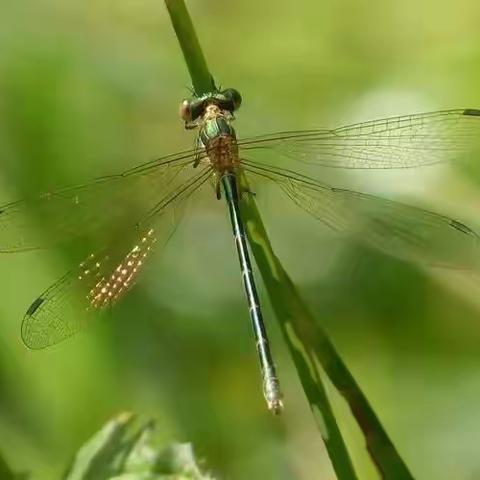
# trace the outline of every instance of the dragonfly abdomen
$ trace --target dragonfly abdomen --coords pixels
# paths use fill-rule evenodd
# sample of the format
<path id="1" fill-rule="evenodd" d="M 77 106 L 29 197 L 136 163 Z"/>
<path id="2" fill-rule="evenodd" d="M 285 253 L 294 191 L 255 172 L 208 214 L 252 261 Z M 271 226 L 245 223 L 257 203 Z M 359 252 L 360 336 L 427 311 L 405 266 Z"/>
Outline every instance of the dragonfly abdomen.
<path id="1" fill-rule="evenodd" d="M 208 144 L 205 146 L 209 160 L 212 165 L 215 169 L 217 173 L 221 175 L 226 172 L 232 172 L 239 164 L 238 148 L 235 137 L 223 135 L 222 136 L 218 136 L 210 140 Z"/>

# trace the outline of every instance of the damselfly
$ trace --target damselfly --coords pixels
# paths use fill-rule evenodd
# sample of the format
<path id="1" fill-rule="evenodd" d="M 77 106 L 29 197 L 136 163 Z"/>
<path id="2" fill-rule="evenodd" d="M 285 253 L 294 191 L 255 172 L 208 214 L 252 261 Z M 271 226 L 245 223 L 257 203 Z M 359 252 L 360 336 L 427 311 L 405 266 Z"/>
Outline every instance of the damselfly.
<path id="1" fill-rule="evenodd" d="M 237 140 L 232 124 L 234 113 L 241 105 L 241 96 L 235 89 L 226 89 L 184 101 L 179 110 L 186 128 L 199 130 L 195 148 L 149 162 L 116 175 L 99 178 L 88 184 L 67 188 L 32 199 L 13 202 L 0 207 L 0 251 L 11 252 L 42 247 L 37 230 L 26 214 L 31 209 L 37 220 L 48 218 L 55 238 L 66 239 L 92 231 L 108 233 L 111 237 L 105 248 L 87 256 L 80 264 L 53 284 L 32 303 L 24 316 L 21 332 L 24 343 L 33 350 L 50 346 L 76 333 L 88 322 L 89 312 L 99 311 L 117 302 L 135 283 L 155 244 L 158 250 L 173 233 L 181 206 L 209 180 L 214 182 L 217 199 L 224 196 L 228 206 L 263 377 L 263 390 L 269 409 L 276 413 L 282 409 L 282 398 L 263 320 L 252 270 L 240 207 L 243 196 L 252 194 L 240 187 L 239 175 L 273 182 L 303 210 L 335 230 L 349 234 L 361 233 L 360 238 L 369 246 L 404 259 L 440 265 L 466 268 L 476 266 L 479 236 L 465 225 L 446 216 L 359 192 L 333 187 L 319 181 L 316 175 L 302 173 L 300 166 L 357 169 L 395 169 L 429 165 L 466 155 L 480 138 L 480 109 L 457 109 L 396 117 L 356 124 L 330 130 L 325 129 L 281 132 Z M 121 198 L 143 199 L 141 218 L 125 223 L 126 214 L 111 207 Z M 71 309 L 83 309 L 83 315 L 70 315 Z M 261 156 L 268 152 L 275 161 L 269 163 Z M 281 166 L 275 159 L 283 158 L 287 165 Z"/>

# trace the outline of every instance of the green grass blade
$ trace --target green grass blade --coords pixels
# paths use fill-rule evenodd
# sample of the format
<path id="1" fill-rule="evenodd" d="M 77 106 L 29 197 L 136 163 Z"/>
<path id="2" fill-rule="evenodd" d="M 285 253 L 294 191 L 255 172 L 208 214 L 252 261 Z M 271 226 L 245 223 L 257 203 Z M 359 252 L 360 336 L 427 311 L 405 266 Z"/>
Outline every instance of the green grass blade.
<path id="1" fill-rule="evenodd" d="M 357 383 L 333 345 L 328 336 L 309 311 L 287 273 L 274 253 L 255 203 L 252 196 L 245 196 L 242 207 L 250 243 L 255 259 L 260 271 L 282 331 L 290 349 L 307 396 L 320 428 L 322 427 L 316 415 L 317 411 L 325 395 L 317 365 L 321 365 L 333 384 L 347 402 L 365 438 L 366 447 L 382 478 L 400 480 L 413 480 L 412 476 Z M 333 444 L 328 450 L 334 463 L 334 456 L 340 456 Z M 331 438 L 325 441 L 328 449 Z M 322 409 L 324 416 L 327 410 Z"/>

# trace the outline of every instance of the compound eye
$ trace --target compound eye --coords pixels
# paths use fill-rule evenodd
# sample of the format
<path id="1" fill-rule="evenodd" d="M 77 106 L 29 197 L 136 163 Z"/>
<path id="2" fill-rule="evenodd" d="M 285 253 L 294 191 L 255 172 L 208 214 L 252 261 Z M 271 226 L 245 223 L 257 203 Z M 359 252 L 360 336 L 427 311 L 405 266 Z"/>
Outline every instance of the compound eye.
<path id="1" fill-rule="evenodd" d="M 222 94 L 232 103 L 233 109 L 234 110 L 236 110 L 241 106 L 242 100 L 241 94 L 235 89 L 231 88 L 223 91 Z"/>
<path id="2" fill-rule="evenodd" d="M 190 102 L 188 100 L 184 100 L 181 104 L 179 110 L 179 114 L 181 119 L 185 122 L 191 122 L 192 120 L 192 111 Z"/>

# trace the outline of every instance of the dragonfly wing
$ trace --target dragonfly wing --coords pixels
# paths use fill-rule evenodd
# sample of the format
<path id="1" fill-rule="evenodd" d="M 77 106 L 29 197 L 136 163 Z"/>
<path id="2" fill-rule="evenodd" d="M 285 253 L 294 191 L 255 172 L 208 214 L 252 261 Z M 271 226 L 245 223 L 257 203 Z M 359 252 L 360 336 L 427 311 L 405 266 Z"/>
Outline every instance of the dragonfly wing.
<path id="1" fill-rule="evenodd" d="M 436 213 L 374 196 L 345 189 L 335 188 L 320 183 L 312 179 L 270 167 L 255 165 L 250 162 L 246 168 L 249 172 L 266 177 L 278 184 L 287 195 L 301 208 L 330 227 L 349 236 L 354 236 L 364 243 L 389 255 L 393 255 L 406 260 L 431 265 L 454 268 L 474 269 L 480 267 L 480 238 L 473 230 L 456 220 Z"/>
<path id="2" fill-rule="evenodd" d="M 135 283 L 154 247 L 158 251 L 169 240 L 179 221 L 185 202 L 210 176 L 209 168 L 205 169 L 177 188 L 172 188 L 171 192 L 155 205 L 137 226 L 126 230 L 113 241 L 110 246 L 99 253 L 90 255 L 74 269 L 58 280 L 33 302 L 24 316 L 21 333 L 25 345 L 33 349 L 41 349 L 57 343 L 73 335 L 98 317 L 98 313 L 115 304 Z"/>
<path id="3" fill-rule="evenodd" d="M 478 146 L 480 139 L 480 109 L 456 109 L 450 110 L 394 117 L 355 124 L 331 130 L 312 130 L 285 132 L 250 138 L 239 141 L 241 151 L 273 151 L 296 161 L 327 167 L 358 169 L 381 169 L 406 168 L 429 165 L 454 159 Z"/>
<path id="4" fill-rule="evenodd" d="M 12 252 L 40 248 L 63 242 L 64 240 L 77 237 L 94 237 L 98 241 L 103 234 L 108 234 L 123 221 L 127 221 L 138 212 L 146 211 L 159 196 L 158 192 L 164 192 L 179 175 L 186 175 L 185 170 L 192 164 L 195 152 L 189 151 L 163 158 L 131 169 L 121 174 L 99 178 L 87 184 L 66 188 L 34 198 L 22 200 L 0 206 L 0 252 Z M 194 175 L 192 169 L 187 174 Z"/>

